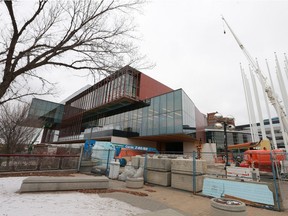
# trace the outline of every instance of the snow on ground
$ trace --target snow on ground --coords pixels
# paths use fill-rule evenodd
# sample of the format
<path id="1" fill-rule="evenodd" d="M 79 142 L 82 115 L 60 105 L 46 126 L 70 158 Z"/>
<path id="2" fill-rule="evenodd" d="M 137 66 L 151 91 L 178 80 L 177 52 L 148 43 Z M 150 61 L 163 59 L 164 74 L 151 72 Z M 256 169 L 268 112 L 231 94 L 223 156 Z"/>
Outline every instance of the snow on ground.
<path id="1" fill-rule="evenodd" d="M 147 210 L 140 209 L 123 202 L 109 198 L 102 198 L 97 194 L 87 194 L 76 192 L 68 192 L 22 193 L 23 194 L 18 193 L 22 183 L 22 180 L 27 177 L 10 177 L 6 178 L 0 178 L 0 216 L 41 216 L 71 216 L 75 215 L 80 216 L 87 216 L 91 215 L 104 216 L 118 216 L 135 215 L 147 212 Z"/>

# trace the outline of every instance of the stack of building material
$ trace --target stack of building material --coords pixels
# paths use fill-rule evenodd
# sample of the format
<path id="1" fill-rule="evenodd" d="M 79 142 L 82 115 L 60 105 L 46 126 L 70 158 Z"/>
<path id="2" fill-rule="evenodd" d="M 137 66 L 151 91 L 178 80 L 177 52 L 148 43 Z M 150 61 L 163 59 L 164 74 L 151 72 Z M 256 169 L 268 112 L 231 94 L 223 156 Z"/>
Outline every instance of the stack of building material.
<path id="1" fill-rule="evenodd" d="M 142 157 L 138 155 L 136 156 L 132 156 L 131 159 L 131 163 L 132 167 L 135 167 L 133 168 L 138 169 L 139 167 L 143 167 L 144 169 L 144 165 L 145 157 Z M 141 158 L 141 162 L 140 160 Z"/>
<path id="2" fill-rule="evenodd" d="M 146 181 L 149 183 L 165 186 L 170 186 L 171 184 L 171 159 L 169 158 L 148 157 L 147 157 L 146 168 Z"/>
<path id="3" fill-rule="evenodd" d="M 70 190 L 91 189 L 107 189 L 109 186 L 109 181 L 107 177 L 103 176 L 63 176 L 59 177 L 43 176 L 33 176 L 27 178 L 23 180 L 20 190 L 21 194 L 23 192 L 29 192 L 52 191 L 59 191 Z"/>
<path id="4" fill-rule="evenodd" d="M 191 159 L 175 159 L 171 161 L 171 187 L 175 188 L 189 191 L 198 192 L 202 190 L 203 184 L 203 176 L 207 171 L 207 164 L 205 160 L 195 160 L 195 165 L 196 169 L 194 171 L 193 166 L 193 160 Z"/>

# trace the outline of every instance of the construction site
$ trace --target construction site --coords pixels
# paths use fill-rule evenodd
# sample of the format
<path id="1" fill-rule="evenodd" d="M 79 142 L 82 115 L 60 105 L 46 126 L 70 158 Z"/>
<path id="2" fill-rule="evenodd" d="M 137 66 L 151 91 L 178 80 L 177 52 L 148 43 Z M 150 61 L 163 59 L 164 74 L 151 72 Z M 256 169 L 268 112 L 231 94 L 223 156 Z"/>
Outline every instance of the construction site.
<path id="1" fill-rule="evenodd" d="M 62 211 L 64 216 L 73 215 L 88 215 L 189 216 L 253 216 L 288 215 L 288 97 L 287 93 L 288 73 L 288 59 L 284 53 L 284 70 L 282 70 L 276 53 L 274 53 L 277 84 L 273 82 L 268 61 L 266 63 L 269 80 L 264 74 L 257 60 L 253 58 L 222 15 L 224 34 L 229 34 L 239 47 L 248 63 L 251 80 L 248 79 L 242 64 L 240 66 L 248 117 L 247 124 L 237 126 L 233 116 L 224 116 L 217 111 L 203 114 L 184 90 L 178 86 L 174 89 L 133 67 L 129 64 L 117 67 L 110 66 L 105 73 L 98 68 L 101 73 L 97 79 L 93 73 L 94 82 L 81 88 L 59 102 L 33 97 L 25 115 L 25 121 L 8 131 L 12 138 L 7 142 L 3 131 L 0 138 L 0 202 L 4 215 L 19 215 L 26 211 L 34 215 L 54 215 Z M 15 127 L 36 129 L 35 134 L 18 149 L 11 150 L 8 144 L 12 140 L 16 146 L 18 137 L 14 139 Z M 87 69 L 85 65 L 86 53 L 84 59 L 76 60 L 68 66 L 61 62 L 53 62 L 58 66 L 64 66 L 73 69 Z M 30 48 L 19 53 L 19 57 L 11 68 L 17 68 L 18 61 L 25 57 L 30 65 L 30 52 L 34 50 Z M 5 2 L 12 17 L 14 31 L 18 31 L 11 2 Z M 72 31 L 74 18 L 71 14 L 70 32 L 72 37 L 80 29 Z M 18 91 L 10 91 L 8 84 L 7 91 L 18 99 Z M 86 32 L 90 32 L 89 28 L 78 38 L 91 38 Z M 204 84 L 196 89 L 200 92 L 206 90 L 208 85 Z M 87 51 L 76 47 L 73 51 L 79 54 Z M 14 57 L 11 53 L 11 62 L 4 67 L 11 67 Z M 35 75 L 40 81 L 49 83 L 44 78 Z M 231 109 L 236 109 L 239 104 L 231 104 Z M 225 82 L 217 80 L 213 87 Z M 211 102 L 210 92 L 205 100 Z M 37 60 L 46 59 L 45 54 Z M 78 62 L 84 65 L 78 68 Z M 25 24 L 20 33 L 25 31 Z M 185 80 L 183 75 L 179 82 Z M 49 27 L 38 38 L 45 34 Z M 62 47 L 62 43 L 54 48 Z M 50 48 L 50 44 L 42 47 Z M 91 63 L 96 61 L 93 56 Z M 124 60 L 123 56 L 117 60 Z M 286 73 L 286 80 L 282 72 Z M 64 38 L 70 37 L 68 33 Z"/>

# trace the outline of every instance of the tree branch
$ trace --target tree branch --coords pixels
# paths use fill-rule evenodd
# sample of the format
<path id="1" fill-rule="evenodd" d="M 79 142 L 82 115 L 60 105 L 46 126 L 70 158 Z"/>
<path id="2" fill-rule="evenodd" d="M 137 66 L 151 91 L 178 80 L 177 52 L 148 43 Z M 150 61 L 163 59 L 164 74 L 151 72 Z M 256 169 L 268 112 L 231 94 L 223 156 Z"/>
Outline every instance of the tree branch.
<path id="1" fill-rule="evenodd" d="M 135 29 L 129 20 L 132 20 L 131 12 L 145 1 L 143 0 L 104 0 L 98 1 L 94 0 L 52 1 L 50 5 L 44 0 L 39 0 L 36 10 L 32 14 L 22 26 L 18 32 L 19 24 L 15 18 L 12 2 L 5 1 L 11 22 L 12 36 L 0 44 L 0 67 L 3 68 L 3 74 L 0 75 L 3 79 L 0 83 L 0 104 L 4 101 L 9 100 L 11 92 L 15 92 L 19 85 L 13 84 L 18 77 L 25 79 L 25 75 L 37 78 L 42 77 L 33 73 L 39 68 L 53 65 L 57 67 L 64 67 L 75 70 L 85 70 L 92 74 L 97 73 L 111 73 L 118 69 L 122 66 L 143 60 L 137 56 L 136 47 L 133 43 L 132 33 Z M 21 13 L 15 13 L 17 15 Z"/>

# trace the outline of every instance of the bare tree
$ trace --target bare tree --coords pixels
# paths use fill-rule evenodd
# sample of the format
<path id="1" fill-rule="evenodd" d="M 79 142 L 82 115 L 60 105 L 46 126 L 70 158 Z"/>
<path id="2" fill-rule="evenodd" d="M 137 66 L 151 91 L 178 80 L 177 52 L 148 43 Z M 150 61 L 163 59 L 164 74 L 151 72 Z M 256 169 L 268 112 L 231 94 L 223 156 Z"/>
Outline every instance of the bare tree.
<path id="1" fill-rule="evenodd" d="M 19 104 L 15 106 L 12 106 L 11 103 L 7 103 L 7 104 L 0 106 L 0 142 L 2 145 L 2 152 L 4 153 L 11 154 L 23 151 L 25 147 L 26 147 L 33 142 L 39 131 L 40 130 L 34 127 L 29 127 L 25 125 L 33 125 L 33 120 L 27 119 L 28 109 L 29 111 L 29 105 L 25 104 Z"/>
<path id="2" fill-rule="evenodd" d="M 0 41 L 0 81 L 0 104 L 30 95 L 52 94 L 53 84 L 43 77 L 41 68 L 51 69 L 50 66 L 76 70 L 84 70 L 90 74 L 102 74 L 107 75 L 128 64 L 133 66 L 147 63 L 143 61 L 143 56 L 139 55 L 136 47 L 133 42 L 135 38 L 135 27 L 133 24 L 133 12 L 138 12 L 139 8 L 145 0 L 63 0 L 56 1 L 39 0 L 31 12 L 25 17 L 16 17 L 20 14 L 21 7 L 16 7 L 18 1 L 5 1 L 0 4 L 5 4 L 8 13 L 3 15 L 1 22 L 9 17 L 9 21 L 1 25 L 0 34 L 2 38 Z M 41 81 L 42 85 L 41 90 L 36 91 L 28 87 L 23 82 L 29 82 L 30 78 L 35 78 Z"/>

